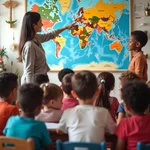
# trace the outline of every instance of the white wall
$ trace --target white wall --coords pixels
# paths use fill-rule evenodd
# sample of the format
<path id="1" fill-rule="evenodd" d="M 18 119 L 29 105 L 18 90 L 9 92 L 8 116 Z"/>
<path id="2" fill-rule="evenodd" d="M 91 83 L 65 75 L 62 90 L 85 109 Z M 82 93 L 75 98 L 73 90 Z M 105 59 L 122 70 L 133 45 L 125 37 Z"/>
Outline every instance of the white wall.
<path id="1" fill-rule="evenodd" d="M 13 61 L 13 66 L 12 71 L 15 72 L 18 67 L 20 74 L 22 74 L 22 64 L 17 62 L 17 59 L 18 53 L 11 50 L 10 51 L 10 47 L 13 42 L 13 33 L 14 31 L 15 39 L 15 43 L 18 43 L 19 39 L 21 24 L 23 16 L 25 12 L 25 7 L 24 0 L 14 0 L 20 3 L 17 7 L 13 9 L 13 20 L 16 20 L 17 18 L 17 21 L 14 28 L 11 29 L 7 23 L 6 24 L 5 20 L 9 20 L 9 9 L 5 8 L 2 4 L 7 1 L 5 0 L 0 0 L 0 47 L 6 47 L 9 56 L 9 60 L 5 62 L 7 66 L 7 71 L 11 71 L 10 63 Z M 149 40 L 147 45 L 145 46 L 143 50 L 150 56 L 150 49 L 149 51 L 150 43 L 150 17 L 145 17 L 144 14 L 144 10 L 143 12 L 144 7 L 149 0 L 133 0 L 133 3 L 136 4 L 136 8 L 135 10 L 135 5 L 133 5 L 133 30 L 137 29 L 145 31 L 146 29 L 148 32 Z M 118 78 L 120 74 L 120 72 L 116 72 L 112 73 L 114 74 L 116 80 L 115 87 L 114 91 L 112 91 L 112 95 L 114 95 L 118 97 Z M 57 76 L 57 72 L 50 72 L 49 75 L 51 82 L 58 84 L 59 84 L 59 82 Z M 149 23 L 148 25 L 140 27 L 141 28 L 137 27 L 143 22 L 145 23 Z M 149 69 L 150 71 L 150 59 L 148 59 L 148 63 Z M 135 16 L 139 16 L 138 15 L 142 17 L 140 19 L 136 19 Z M 148 77 L 150 81 L 150 73 L 148 76 Z M 137 13 L 137 15 L 134 14 Z M 96 75 L 98 74 L 97 72 Z"/>

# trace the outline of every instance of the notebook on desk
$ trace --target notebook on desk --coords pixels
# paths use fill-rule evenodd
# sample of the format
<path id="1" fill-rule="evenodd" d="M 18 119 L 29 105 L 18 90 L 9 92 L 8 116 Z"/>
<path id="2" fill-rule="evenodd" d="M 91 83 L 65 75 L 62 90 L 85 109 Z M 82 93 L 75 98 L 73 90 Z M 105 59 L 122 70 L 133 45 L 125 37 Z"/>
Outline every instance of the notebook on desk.
<path id="1" fill-rule="evenodd" d="M 48 130 L 51 129 L 57 129 L 58 127 L 58 123 L 45 123 L 46 126 Z"/>

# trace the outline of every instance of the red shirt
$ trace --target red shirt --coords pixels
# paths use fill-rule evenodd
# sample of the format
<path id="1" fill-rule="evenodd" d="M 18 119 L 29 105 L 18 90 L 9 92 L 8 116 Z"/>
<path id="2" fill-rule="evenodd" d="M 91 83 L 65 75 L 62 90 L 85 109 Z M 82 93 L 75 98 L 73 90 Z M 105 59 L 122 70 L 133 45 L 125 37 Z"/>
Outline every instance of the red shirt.
<path id="1" fill-rule="evenodd" d="M 127 145 L 127 150 L 136 150 L 136 148 L 137 142 L 150 143 L 150 115 L 147 115 L 143 116 L 134 116 L 122 119 L 115 132 L 116 135 L 120 138 L 126 141 Z"/>
<path id="2" fill-rule="evenodd" d="M 112 97 L 112 103 L 110 100 L 111 104 L 110 109 L 109 111 L 114 121 L 116 122 L 116 114 L 118 109 L 119 103 L 117 98 L 116 97 Z"/>
<path id="3" fill-rule="evenodd" d="M 62 102 L 63 102 L 61 109 L 61 110 L 65 111 L 63 110 L 74 107 L 79 104 L 78 101 L 74 98 L 63 98 Z"/>
<path id="4" fill-rule="evenodd" d="M 19 111 L 17 107 L 8 103 L 9 102 L 0 102 L 0 135 L 3 135 L 3 129 L 5 128 L 7 121 L 8 120 L 10 116 L 19 115 Z"/>

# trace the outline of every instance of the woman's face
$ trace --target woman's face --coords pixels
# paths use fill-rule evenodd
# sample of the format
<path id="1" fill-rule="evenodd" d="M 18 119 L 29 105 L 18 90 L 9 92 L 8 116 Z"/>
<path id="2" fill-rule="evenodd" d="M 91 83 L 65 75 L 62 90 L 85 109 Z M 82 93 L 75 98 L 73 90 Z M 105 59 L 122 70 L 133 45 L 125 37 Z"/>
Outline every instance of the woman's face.
<path id="1" fill-rule="evenodd" d="M 43 25 L 42 22 L 41 18 L 35 25 L 34 23 L 34 29 L 36 33 L 39 32 L 41 32 L 41 29 Z"/>

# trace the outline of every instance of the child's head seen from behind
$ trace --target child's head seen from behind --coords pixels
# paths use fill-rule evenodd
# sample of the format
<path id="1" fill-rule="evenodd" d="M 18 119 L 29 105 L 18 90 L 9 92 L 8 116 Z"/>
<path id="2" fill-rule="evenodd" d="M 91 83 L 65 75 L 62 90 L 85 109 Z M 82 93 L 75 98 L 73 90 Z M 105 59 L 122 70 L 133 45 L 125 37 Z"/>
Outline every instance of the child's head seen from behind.
<path id="1" fill-rule="evenodd" d="M 67 74 L 63 77 L 62 82 L 62 88 L 65 94 L 67 94 L 69 96 L 73 95 L 71 94 L 72 88 L 72 86 L 71 79 L 73 75 L 74 74 L 70 73 L 68 74 Z"/>
<path id="2" fill-rule="evenodd" d="M 49 78 L 47 74 L 37 73 L 34 75 L 33 83 L 39 85 L 40 87 L 41 84 L 49 82 Z"/>
<path id="3" fill-rule="evenodd" d="M 39 114 L 41 110 L 43 97 L 43 91 L 38 85 L 29 83 L 27 84 L 25 84 L 20 87 L 18 96 L 19 100 L 19 105 L 23 113 L 27 115 L 25 116 L 31 116 L 33 117 Z"/>
<path id="4" fill-rule="evenodd" d="M 125 83 L 121 89 L 122 97 L 122 98 L 124 102 L 125 106 L 125 110 L 131 114 L 132 115 L 134 113 L 141 115 L 143 115 L 149 104 L 150 91 L 148 87 L 145 82 L 140 81 L 136 80 L 135 81 L 131 81 L 126 83 L 126 85 Z"/>
<path id="5" fill-rule="evenodd" d="M 84 101 L 89 100 L 93 101 L 95 99 L 93 99 L 95 95 L 97 90 L 98 90 L 98 87 L 96 77 L 92 72 L 88 71 L 80 71 L 82 72 L 75 73 L 72 77 L 72 87 L 73 91 L 79 100 L 80 100 Z"/>
<path id="6" fill-rule="evenodd" d="M 136 74 L 134 72 L 128 71 L 126 71 L 122 73 L 121 74 L 119 78 L 120 81 L 119 86 L 119 92 L 121 100 L 122 98 L 122 92 L 121 94 L 120 90 L 124 84 L 125 84 L 130 81 L 139 80 L 140 80 L 140 77 Z"/>
<path id="7" fill-rule="evenodd" d="M 18 84 L 17 79 L 18 81 L 18 76 L 16 74 L 10 73 L 0 73 L 0 98 L 4 99 L 4 100 L 8 99 L 7 100 L 9 99 L 10 102 L 16 100 L 17 94 L 17 90 Z"/>
<path id="8" fill-rule="evenodd" d="M 100 93 L 98 98 L 96 102 L 96 106 L 100 106 L 104 107 L 108 109 L 110 109 L 110 104 L 109 99 L 111 90 L 113 90 L 114 89 L 115 79 L 112 73 L 108 72 L 103 72 L 99 74 L 97 78 L 98 86 L 99 84 Z"/>
<path id="9" fill-rule="evenodd" d="M 65 69 L 60 70 L 58 74 L 58 78 L 61 83 L 63 78 L 66 74 L 72 73 L 73 75 L 74 73 L 74 71 L 68 68 L 63 68 Z"/>
<path id="10" fill-rule="evenodd" d="M 48 108 L 61 109 L 62 104 L 63 92 L 61 88 L 57 85 L 52 83 L 44 83 L 46 84 L 42 84 L 40 87 L 43 89 L 44 93 L 43 103 L 44 107 Z"/>

